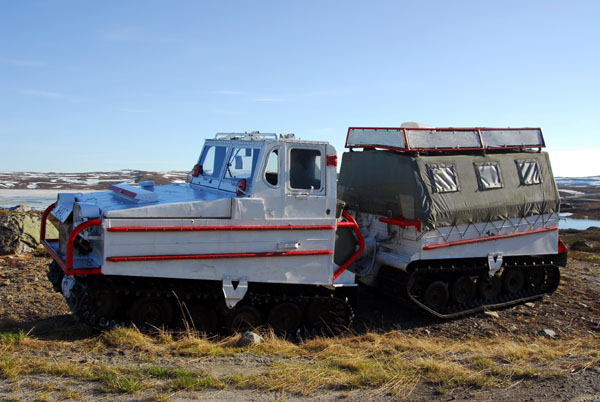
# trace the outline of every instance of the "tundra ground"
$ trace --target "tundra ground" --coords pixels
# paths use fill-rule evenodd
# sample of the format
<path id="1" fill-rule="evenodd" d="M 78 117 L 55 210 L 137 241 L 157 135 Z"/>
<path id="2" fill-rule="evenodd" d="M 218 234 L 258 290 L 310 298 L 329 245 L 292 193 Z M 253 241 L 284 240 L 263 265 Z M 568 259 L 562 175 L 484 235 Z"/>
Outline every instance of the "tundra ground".
<path id="1" fill-rule="evenodd" d="M 258 329 L 266 339 L 262 344 L 243 348 L 235 346 L 238 336 L 207 339 L 191 331 L 144 334 L 133 328 L 120 328 L 102 333 L 94 332 L 73 319 L 61 295 L 53 291 L 44 274 L 49 259 L 41 254 L 0 257 L 0 400 L 60 400 L 303 400 L 384 400 L 395 399 L 418 400 L 600 400 L 600 258 L 595 252 L 573 251 L 559 288 L 554 294 L 529 304 L 454 320 L 439 320 L 368 292 L 363 291 L 353 327 L 344 336 L 290 341 L 277 338 L 266 329 Z M 582 232 L 570 231 L 562 235 L 569 244 L 585 238 L 593 248 L 598 248 L 598 229 Z"/>

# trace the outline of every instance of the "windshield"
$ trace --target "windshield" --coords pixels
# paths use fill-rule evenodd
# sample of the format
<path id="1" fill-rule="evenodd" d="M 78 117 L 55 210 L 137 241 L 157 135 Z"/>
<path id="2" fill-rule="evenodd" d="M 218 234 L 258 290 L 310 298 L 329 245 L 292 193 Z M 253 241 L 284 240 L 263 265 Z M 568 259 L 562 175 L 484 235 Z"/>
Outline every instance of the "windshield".
<path id="1" fill-rule="evenodd" d="M 237 180 L 244 179 L 250 180 L 253 176 L 256 167 L 260 152 L 260 149 L 254 148 L 248 148 L 234 147 L 227 164 L 227 167 L 224 178 L 227 179 L 233 179 Z"/>
<path id="2" fill-rule="evenodd" d="M 224 146 L 215 146 L 209 145 L 204 148 L 201 158 L 200 163 L 202 166 L 202 171 L 201 175 L 207 177 L 218 177 L 226 155 L 227 148 Z"/>

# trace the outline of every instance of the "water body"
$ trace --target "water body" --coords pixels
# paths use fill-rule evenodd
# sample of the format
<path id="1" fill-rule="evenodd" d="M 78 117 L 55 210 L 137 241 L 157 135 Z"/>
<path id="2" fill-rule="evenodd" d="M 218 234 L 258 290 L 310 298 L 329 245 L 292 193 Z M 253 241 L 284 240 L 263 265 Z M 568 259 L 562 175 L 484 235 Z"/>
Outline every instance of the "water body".
<path id="1" fill-rule="evenodd" d="M 568 229 L 585 230 L 591 227 L 600 227 L 600 220 L 577 219 L 567 218 L 560 218 L 559 223 L 559 229 Z"/>
<path id="2" fill-rule="evenodd" d="M 5 189 L 0 189 L 0 207 L 5 208 L 10 208 L 19 205 L 26 205 L 35 210 L 43 210 L 56 201 L 58 192 L 62 192 L 83 193 L 98 190 L 86 190 L 50 189 L 46 190 L 42 189 L 17 190 Z"/>

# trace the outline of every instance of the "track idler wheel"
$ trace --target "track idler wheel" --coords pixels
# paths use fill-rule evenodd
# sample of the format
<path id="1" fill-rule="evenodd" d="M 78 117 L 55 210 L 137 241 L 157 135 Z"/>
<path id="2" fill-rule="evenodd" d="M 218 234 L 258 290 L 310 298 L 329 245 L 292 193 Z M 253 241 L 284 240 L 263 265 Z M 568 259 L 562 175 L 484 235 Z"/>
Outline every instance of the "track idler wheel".
<path id="1" fill-rule="evenodd" d="M 302 311 L 298 305 L 294 303 L 286 302 L 287 303 L 276 304 L 271 310 L 268 315 L 268 322 L 277 334 L 285 334 L 290 335 L 295 333 L 298 329 L 302 320 Z"/>
<path id="2" fill-rule="evenodd" d="M 225 328 L 231 333 L 248 331 L 258 327 L 262 322 L 262 318 L 260 312 L 255 308 L 251 306 L 240 306 L 235 308 L 229 312 L 225 320 Z"/>
<path id="3" fill-rule="evenodd" d="M 461 276 L 454 281 L 451 288 L 451 296 L 452 300 L 457 304 L 463 304 L 467 303 L 473 299 L 476 293 L 476 289 L 474 281 L 468 276 Z"/>
<path id="4" fill-rule="evenodd" d="M 486 275 L 478 278 L 477 283 L 477 290 L 478 294 L 482 299 L 487 300 L 492 300 L 496 298 L 500 295 L 502 288 L 502 284 L 499 276 L 495 275 L 492 278 Z"/>
<path id="5" fill-rule="evenodd" d="M 544 267 L 540 266 L 531 266 L 527 271 L 527 286 L 533 288 L 533 289 L 540 288 L 543 286 L 546 280 L 546 271 Z"/>
<path id="6" fill-rule="evenodd" d="M 430 284 L 426 287 L 423 297 L 423 303 L 429 307 L 435 310 L 440 310 L 446 307 L 449 299 L 449 295 L 448 286 L 445 282 L 441 281 L 435 281 Z"/>
<path id="7" fill-rule="evenodd" d="M 215 310 L 202 306 L 189 306 L 189 317 L 192 322 L 193 328 L 197 331 L 201 333 L 212 334 L 216 333 L 218 326 L 218 316 Z"/>
<path id="8" fill-rule="evenodd" d="M 525 282 L 525 275 L 522 269 L 518 268 L 512 268 L 505 271 L 502 275 L 502 281 L 505 289 L 507 293 L 511 294 L 515 294 L 519 292 L 524 288 Z"/>
<path id="9" fill-rule="evenodd" d="M 173 319 L 173 308 L 171 304 L 167 299 L 160 297 L 142 297 L 135 301 L 129 312 L 130 317 L 132 322 L 138 326 L 143 327 L 147 326 L 154 327 L 169 326 Z"/>

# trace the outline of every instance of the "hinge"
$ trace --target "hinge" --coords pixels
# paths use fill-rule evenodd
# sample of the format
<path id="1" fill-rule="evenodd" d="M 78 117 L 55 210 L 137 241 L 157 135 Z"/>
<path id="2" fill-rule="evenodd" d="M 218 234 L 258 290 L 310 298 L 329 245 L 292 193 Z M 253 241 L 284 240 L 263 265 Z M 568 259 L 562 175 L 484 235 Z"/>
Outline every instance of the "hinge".
<path id="1" fill-rule="evenodd" d="M 489 276 L 492 277 L 498 272 L 502 266 L 503 262 L 503 256 L 501 252 L 497 253 L 492 253 L 488 254 L 488 256 Z"/>
<path id="2" fill-rule="evenodd" d="M 235 307 L 237 303 L 243 299 L 248 289 L 247 277 L 224 277 L 222 286 L 226 304 L 229 309 L 231 309 Z M 233 282 L 237 283 L 235 286 Z"/>

